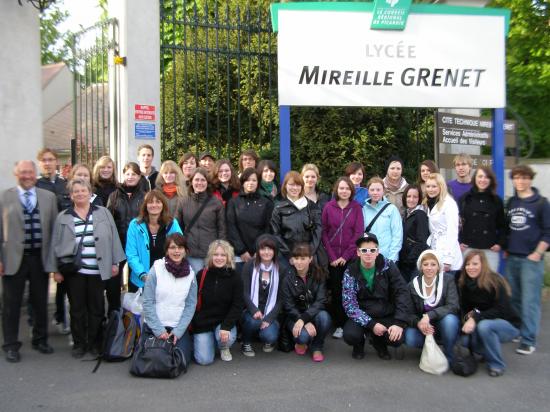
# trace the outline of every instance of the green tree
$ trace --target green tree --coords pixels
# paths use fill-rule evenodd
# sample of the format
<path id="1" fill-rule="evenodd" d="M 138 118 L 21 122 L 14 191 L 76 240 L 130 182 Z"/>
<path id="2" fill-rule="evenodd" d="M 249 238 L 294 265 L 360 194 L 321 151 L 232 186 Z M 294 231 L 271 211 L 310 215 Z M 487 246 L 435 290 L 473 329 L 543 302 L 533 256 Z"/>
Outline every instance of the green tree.
<path id="1" fill-rule="evenodd" d="M 68 12 L 61 9 L 61 4 L 53 4 L 40 15 L 41 50 L 41 61 L 42 65 L 66 61 L 69 57 L 70 46 L 68 42 L 68 34 L 59 30 L 58 26 L 68 18 Z"/>
<path id="2" fill-rule="evenodd" d="M 511 17 L 506 56 L 507 66 L 507 105 L 509 110 L 508 117 L 513 118 L 515 114 L 519 115 L 525 122 L 532 132 L 534 141 L 534 150 L 532 156 L 545 158 L 550 157 L 549 133 L 550 129 L 550 107 L 547 102 L 550 95 L 550 27 L 549 4 L 548 0 L 493 0 L 490 5 L 496 7 L 504 7 L 511 10 Z M 524 142 L 529 139 L 525 128 L 520 128 L 520 137 L 524 141 L 522 153 L 524 156 L 531 145 Z"/>

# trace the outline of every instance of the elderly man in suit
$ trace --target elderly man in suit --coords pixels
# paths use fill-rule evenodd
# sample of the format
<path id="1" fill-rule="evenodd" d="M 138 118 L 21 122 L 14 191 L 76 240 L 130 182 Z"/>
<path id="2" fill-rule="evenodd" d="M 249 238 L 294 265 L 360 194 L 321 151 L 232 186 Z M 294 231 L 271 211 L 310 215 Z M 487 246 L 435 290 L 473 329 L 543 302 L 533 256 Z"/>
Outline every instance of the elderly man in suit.
<path id="1" fill-rule="evenodd" d="M 0 194 L 0 242 L 2 246 L 0 252 L 0 276 L 2 280 L 4 309 L 2 313 L 3 345 L 7 362 L 19 362 L 21 343 L 18 339 L 21 305 L 26 281 L 29 280 L 30 300 L 34 314 L 34 322 L 32 336 L 32 348 L 44 354 L 53 353 L 53 348 L 47 343 L 47 309 L 49 273 L 54 269 L 47 266 L 51 235 L 57 212 L 57 204 L 55 195 L 48 191 L 36 187 L 37 175 L 36 165 L 31 160 L 21 160 L 16 163 L 14 172 L 18 185 L 5 191 Z"/>

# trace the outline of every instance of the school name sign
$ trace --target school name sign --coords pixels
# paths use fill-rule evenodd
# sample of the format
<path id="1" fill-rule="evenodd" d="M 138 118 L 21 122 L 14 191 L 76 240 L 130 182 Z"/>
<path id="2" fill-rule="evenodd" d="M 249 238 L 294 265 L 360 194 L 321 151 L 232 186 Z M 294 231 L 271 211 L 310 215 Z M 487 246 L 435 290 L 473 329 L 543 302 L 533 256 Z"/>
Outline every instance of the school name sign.
<path id="1" fill-rule="evenodd" d="M 508 16 L 506 10 L 462 8 L 446 6 L 411 7 L 404 30 L 372 30 L 372 3 L 286 3 L 272 6 L 273 25 L 278 32 L 278 77 L 279 105 L 300 106 L 365 106 L 494 108 L 506 106 L 505 72 L 505 36 Z"/>

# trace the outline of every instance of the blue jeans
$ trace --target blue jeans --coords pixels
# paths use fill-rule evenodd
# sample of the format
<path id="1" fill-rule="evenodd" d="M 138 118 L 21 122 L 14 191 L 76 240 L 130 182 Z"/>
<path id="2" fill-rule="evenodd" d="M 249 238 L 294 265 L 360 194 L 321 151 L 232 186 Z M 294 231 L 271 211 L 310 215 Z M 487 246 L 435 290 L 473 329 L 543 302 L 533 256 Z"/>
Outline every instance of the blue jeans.
<path id="1" fill-rule="evenodd" d="M 236 340 L 236 327 L 233 327 L 230 331 L 230 337 L 227 343 L 221 345 L 219 334 L 221 325 L 218 325 L 213 331 L 195 334 L 193 335 L 194 341 L 194 357 L 196 362 L 201 365 L 207 365 L 214 362 L 215 354 L 217 349 L 230 348 Z"/>
<path id="2" fill-rule="evenodd" d="M 509 322 L 503 319 L 484 319 L 477 324 L 472 336 L 473 340 L 473 348 L 475 352 L 483 355 L 489 368 L 493 369 L 504 370 L 506 365 L 502 357 L 501 348 L 501 343 L 510 341 L 519 334 L 519 330 Z M 463 336 L 463 346 L 467 346 L 467 336 Z"/>
<path id="3" fill-rule="evenodd" d="M 328 312 L 322 309 L 310 322 L 315 326 L 316 334 L 313 338 L 308 334 L 305 328 L 302 328 L 300 335 L 295 338 L 292 335 L 292 331 L 295 321 L 287 321 L 287 328 L 291 333 L 295 343 L 300 344 L 309 344 L 312 351 L 323 350 L 324 342 L 326 336 L 331 326 L 331 318 Z"/>
<path id="4" fill-rule="evenodd" d="M 441 319 L 432 323 L 435 329 L 435 336 L 436 340 L 441 341 L 443 345 L 445 354 L 450 364 L 453 360 L 454 354 L 453 349 L 458 337 L 460 323 L 458 317 L 453 314 L 448 314 Z M 410 327 L 405 330 L 405 344 L 410 347 L 423 348 L 425 337 L 417 327 Z"/>
<path id="5" fill-rule="evenodd" d="M 204 258 L 202 258 L 187 256 L 187 259 L 191 267 L 195 273 L 195 275 L 205 266 L 205 262 Z"/>
<path id="6" fill-rule="evenodd" d="M 535 262 L 523 257 L 510 255 L 507 260 L 506 265 L 506 277 L 511 286 L 512 292 L 511 305 L 521 317 L 522 322 L 520 331 L 522 342 L 528 345 L 535 346 L 536 342 L 536 338 L 539 332 L 541 313 L 541 293 L 543 284 L 544 268 L 544 261 Z"/>
<path id="7" fill-rule="evenodd" d="M 260 328 L 262 320 L 254 319 L 248 311 L 244 311 L 241 319 L 242 337 L 243 344 L 250 344 L 255 336 L 259 336 L 260 341 L 264 343 L 273 344 L 277 342 L 279 334 L 279 325 L 277 321 L 272 322 L 267 328 L 261 329 Z"/>

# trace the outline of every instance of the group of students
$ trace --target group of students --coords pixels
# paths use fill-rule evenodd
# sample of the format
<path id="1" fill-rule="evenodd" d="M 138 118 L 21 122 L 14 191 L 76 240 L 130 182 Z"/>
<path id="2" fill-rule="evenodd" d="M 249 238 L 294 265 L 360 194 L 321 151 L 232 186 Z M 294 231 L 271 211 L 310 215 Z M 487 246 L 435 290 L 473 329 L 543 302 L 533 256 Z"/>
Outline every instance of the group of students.
<path id="1" fill-rule="evenodd" d="M 152 167 L 153 147 L 143 144 L 138 150 L 138 163 L 126 163 L 119 183 L 114 162 L 104 155 L 91 170 L 84 164 L 74 165 L 67 188 L 44 158 L 56 156 L 54 151 L 44 148 L 37 157 L 43 174 L 36 185 L 56 194 L 60 211 L 53 226 L 52 244 L 47 265 L 59 285 L 66 283 L 70 306 L 70 328 L 73 338 L 73 357 L 99 352 L 105 291 L 110 311 L 120 309 L 121 271 L 127 262 L 130 292 L 143 288 L 143 336 L 172 337 L 185 354 L 200 364 L 212 364 L 218 351 L 222 360 L 229 361 L 239 326 L 244 356 L 255 356 L 253 343 L 258 337 L 265 352 L 291 344 L 298 356 L 310 352 L 314 362 L 324 361 L 324 340 L 333 325 L 333 338 L 342 338 L 353 347 L 352 357 L 362 359 L 367 337 L 381 359 L 391 358 L 387 345 L 422 347 L 424 336 L 434 333 L 450 362 L 460 333 L 471 335 L 474 348 L 486 358 L 490 376 L 500 376 L 505 368 L 499 343 L 519 337 L 518 353 L 527 354 L 534 352 L 540 319 L 540 290 L 542 283 L 542 257 L 550 242 L 550 206 L 531 184 L 534 174 L 528 166 L 516 166 L 510 173 L 516 192 L 508 204 L 506 217 L 503 202 L 495 192 L 496 180 L 491 168 L 479 166 L 471 178 L 472 159 L 466 154 L 454 157 L 457 180 L 446 183 L 432 160 L 420 163 L 417 182 L 410 184 L 403 178 L 404 162 L 396 155 L 387 160 L 385 178 L 373 177 L 363 184 L 366 173 L 363 164 L 351 161 L 329 195 L 318 189 L 320 174 L 315 164 L 305 164 L 301 172 L 289 171 L 280 186 L 276 180 L 276 165 L 270 160 L 261 160 L 252 149 L 241 153 L 236 171 L 228 159 L 215 160 L 211 153 L 185 153 L 178 162 L 164 161 L 158 172 Z M 82 268 L 60 268 L 63 257 L 70 255 L 80 243 L 82 247 Z M 63 286 L 58 286 L 56 320 L 64 325 Z M 498 274 L 499 254 L 508 251 L 506 280 Z"/>

